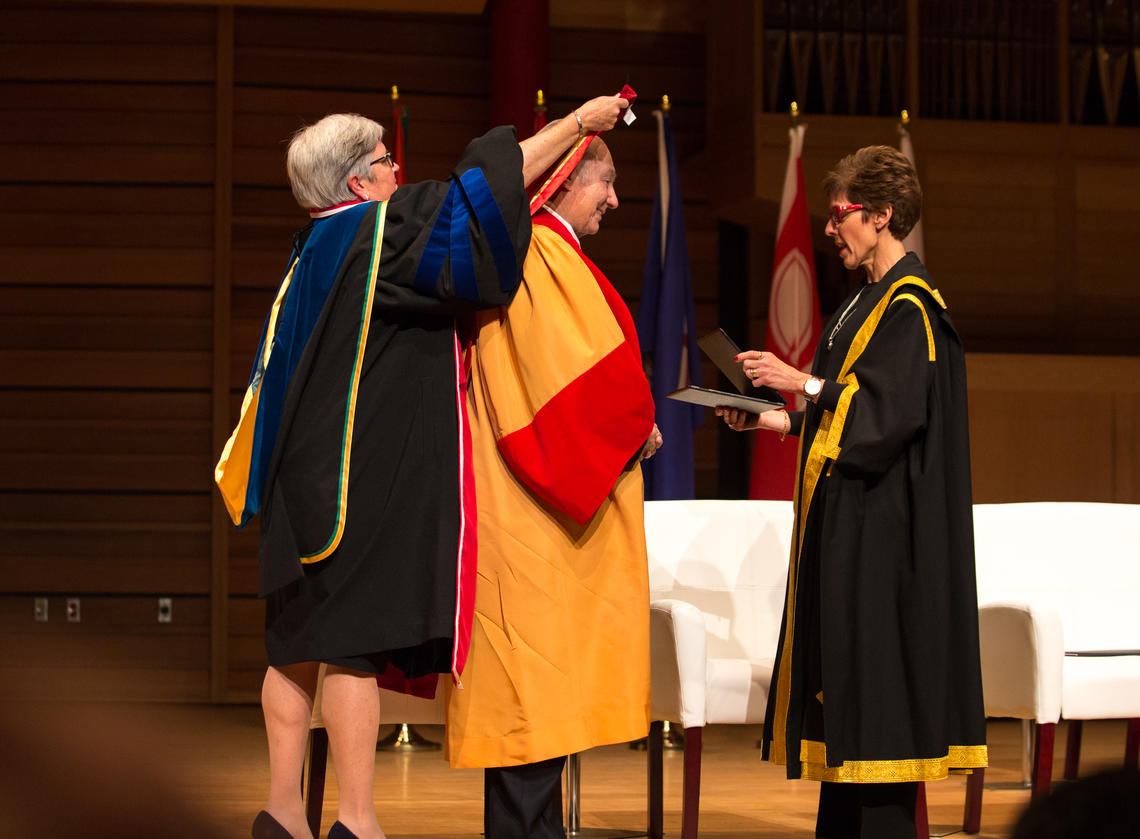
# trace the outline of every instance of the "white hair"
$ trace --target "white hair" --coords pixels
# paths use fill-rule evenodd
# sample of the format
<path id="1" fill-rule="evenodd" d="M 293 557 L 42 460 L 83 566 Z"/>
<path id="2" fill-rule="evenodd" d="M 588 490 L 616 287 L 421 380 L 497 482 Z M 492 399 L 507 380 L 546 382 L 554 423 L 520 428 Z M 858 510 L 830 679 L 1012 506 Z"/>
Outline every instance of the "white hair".
<path id="1" fill-rule="evenodd" d="M 379 123 L 355 113 L 329 114 L 314 124 L 303 127 L 294 134 L 288 146 L 286 166 L 294 197 L 301 206 L 307 208 L 323 208 L 356 199 L 346 183 L 353 174 L 364 180 L 371 180 L 372 172 L 369 158 L 384 135 L 384 129 Z"/>

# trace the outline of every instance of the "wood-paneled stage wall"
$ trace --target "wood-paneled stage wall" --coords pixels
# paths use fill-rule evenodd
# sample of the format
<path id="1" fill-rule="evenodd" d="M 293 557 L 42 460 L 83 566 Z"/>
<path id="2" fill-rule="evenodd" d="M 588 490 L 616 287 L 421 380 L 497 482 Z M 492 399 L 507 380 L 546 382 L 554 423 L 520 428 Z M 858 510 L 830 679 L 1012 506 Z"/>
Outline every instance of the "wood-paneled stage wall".
<path id="1" fill-rule="evenodd" d="M 365 10 L 399 5 L 353 0 L 332 11 L 293 7 L 17 1 L 6 3 L 0 27 L 0 511 L 0 697 L 72 697 L 220 701 L 255 700 L 263 670 L 262 606 L 255 596 L 256 530 L 233 532 L 212 490 L 212 465 L 236 415 L 261 323 L 303 215 L 291 199 L 283 173 L 283 142 L 295 128 L 330 111 L 355 110 L 388 121 L 390 85 L 399 85 L 411 118 L 407 169 L 413 179 L 444 176 L 468 139 L 489 127 L 489 18 L 463 2 L 433 4 L 436 15 Z M 1140 176 L 1140 135 L 1136 128 L 917 119 L 912 129 L 927 190 L 927 259 L 974 354 L 970 362 L 975 491 L 979 501 L 1067 498 L 1140 502 L 1140 299 L 1133 266 Z M 642 94 L 641 121 L 611 134 L 622 206 L 586 248 L 636 308 L 656 179 L 652 103 L 669 94 L 680 159 L 699 330 L 717 325 L 724 287 L 742 288 L 751 344 L 763 340 L 774 224 L 786 152 L 785 118 L 760 108 L 762 4 L 728 0 L 714 7 L 691 0 L 551 1 L 550 98 L 552 115 L 628 79 Z M 895 142 L 893 118 L 809 115 L 805 169 L 816 227 L 822 228 L 823 201 L 814 185 L 837 156 L 867 142 Z M 697 491 L 713 497 L 718 486 L 718 428 L 710 417 L 698 432 Z M 746 230 L 748 261 L 724 265 L 718 233 L 728 221 Z M 820 275 L 834 286 L 848 283 L 819 235 Z M 158 598 L 172 598 L 172 621 L 158 622 Z M 47 621 L 34 620 L 35 599 L 47 599 Z M 71 597 L 79 598 L 79 622 L 65 619 Z"/>

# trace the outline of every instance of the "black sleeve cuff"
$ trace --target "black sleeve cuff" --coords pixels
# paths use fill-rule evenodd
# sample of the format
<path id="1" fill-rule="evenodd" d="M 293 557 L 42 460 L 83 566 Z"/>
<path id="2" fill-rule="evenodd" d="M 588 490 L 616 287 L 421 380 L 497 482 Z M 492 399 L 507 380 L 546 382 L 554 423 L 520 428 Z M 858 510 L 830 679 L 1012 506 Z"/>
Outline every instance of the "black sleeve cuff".
<path id="1" fill-rule="evenodd" d="M 836 408 L 839 400 L 846 386 L 837 382 L 829 381 L 825 381 L 820 395 L 816 401 L 817 405 L 825 410 L 833 412 Z"/>

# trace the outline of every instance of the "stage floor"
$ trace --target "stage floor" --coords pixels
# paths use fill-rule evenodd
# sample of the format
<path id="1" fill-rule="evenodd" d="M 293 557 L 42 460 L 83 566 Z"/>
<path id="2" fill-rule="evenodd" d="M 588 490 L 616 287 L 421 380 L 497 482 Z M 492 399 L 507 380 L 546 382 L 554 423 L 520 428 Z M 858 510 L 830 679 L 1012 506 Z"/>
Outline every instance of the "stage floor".
<path id="1" fill-rule="evenodd" d="M 64 823 L 113 826 L 116 836 L 146 835 L 130 826 L 164 812 L 188 828 L 197 823 L 196 836 L 244 837 L 264 797 L 267 779 L 265 738 L 258 706 L 162 705 L 47 706 L 30 713 L 11 705 L 2 709 L 10 747 L 0 777 L 6 815 L 0 836 L 61 836 Z M 764 763 L 756 746 L 759 726 L 711 726 L 705 732 L 700 819 L 701 837 L 811 837 L 819 785 L 785 780 L 782 768 Z M 406 753 L 378 752 L 375 797 L 380 823 L 389 836 L 423 839 L 475 838 L 482 832 L 481 771 L 448 769 L 440 751 Z M 593 750 L 581 756 L 581 826 L 645 833 L 645 753 L 623 744 Z M 990 760 L 982 817 L 982 837 L 1006 837 L 1030 793 L 1016 785 L 1021 776 L 1019 722 L 1002 720 L 989 723 Z M 1123 758 L 1125 723 L 1099 720 L 1084 725 L 1081 774 L 1120 765 Z M 965 786 L 964 775 L 927 785 L 931 832 L 944 836 L 961 828 Z M 680 831 L 682 752 L 665 751 L 665 832 L 676 837 Z M 335 820 L 337 797 L 334 766 L 330 762 L 322 831 Z M 1058 727 L 1054 779 L 1063 772 L 1065 725 Z M 423 725 L 416 730 L 438 743 L 444 729 Z M 153 830 L 152 835 L 181 836 L 181 830 Z M 111 835 L 91 828 L 75 835 Z M 41 832 L 23 832 L 36 823 Z"/>

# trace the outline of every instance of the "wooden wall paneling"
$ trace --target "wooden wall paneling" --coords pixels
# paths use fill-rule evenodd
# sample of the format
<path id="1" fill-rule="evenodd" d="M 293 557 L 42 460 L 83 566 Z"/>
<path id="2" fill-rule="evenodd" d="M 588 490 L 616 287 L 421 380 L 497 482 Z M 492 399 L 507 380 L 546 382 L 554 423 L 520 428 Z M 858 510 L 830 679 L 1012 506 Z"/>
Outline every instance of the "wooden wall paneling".
<path id="1" fill-rule="evenodd" d="M 181 83 L 208 81 L 212 71 L 206 56 L 196 44 L 117 43 L 69 44 L 64 48 L 45 51 L 40 44 L 10 43 L 0 55 L 0 74 L 7 79 L 27 80 L 31 79 L 70 80 L 81 78 L 95 81 L 138 82 L 158 80 Z"/>
<path id="2" fill-rule="evenodd" d="M 921 64 L 920 55 L 920 33 L 919 22 L 920 18 L 919 5 L 920 0 L 905 0 L 906 42 L 906 98 L 902 106 L 909 110 L 912 118 L 917 118 L 920 114 L 920 93 L 921 89 L 920 68 Z"/>
<path id="3" fill-rule="evenodd" d="M 231 255 L 233 157 L 234 13 L 233 7 L 219 7 L 217 11 L 215 101 L 214 244 L 212 378 L 212 416 L 211 453 L 220 454 L 229 436 L 234 420 L 229 408 L 230 385 Z M 228 698 L 229 540 L 230 519 L 218 493 L 211 491 L 210 600 L 210 699 L 216 703 Z"/>
<path id="4" fill-rule="evenodd" d="M 141 288 L 114 286 L 95 289 L 83 287 L 70 289 L 64 294 L 41 283 L 38 275 L 34 275 L 35 285 L 27 284 L 0 286 L 0 314 L 28 318 L 53 316 L 78 318 L 82 317 L 121 318 L 129 321 L 119 325 L 123 328 L 138 328 L 144 320 L 152 318 L 165 319 L 167 328 L 189 328 L 210 315 L 210 298 L 208 290 L 197 288 Z M 35 343 L 49 346 L 59 336 L 41 335 Z"/>
<path id="5" fill-rule="evenodd" d="M 209 345 L 209 322 L 201 304 L 209 301 L 205 291 L 196 289 L 106 288 L 70 289 L 62 295 L 56 288 L 37 286 L 0 286 L 0 347 L 34 349 L 124 349 L 171 350 L 183 348 L 200 349 Z"/>
<path id="6" fill-rule="evenodd" d="M 183 248 L 194 249 L 211 235 L 209 216 L 170 214 L 150 211 L 143 205 L 131 212 L 100 214 L 96 206 L 80 207 L 62 217 L 59 210 L 53 213 L 11 212 L 3 214 L 3 232 L 0 236 L 0 244 L 40 247 L 51 247 L 57 245 L 88 247 L 128 247 L 141 241 L 167 248 Z M 125 159 L 132 155 L 127 148 L 115 151 Z M 45 155 L 48 159 L 64 150 Z"/>
<path id="7" fill-rule="evenodd" d="M 11 277 L 34 277 L 38 286 L 104 286 L 111 282 L 118 285 L 181 286 L 206 286 L 210 275 L 211 253 L 206 247 L 174 250 L 155 247 L 134 247 L 112 248 L 96 245 L 81 247 L 54 245 L 46 248 L 21 244 L 0 246 L 0 260 Z"/>
<path id="8" fill-rule="evenodd" d="M 161 185 L 173 182 L 204 182 L 210 179 L 212 154 L 208 147 L 123 147 L 87 146 L 80 156 L 75 148 L 26 145 L 10 145 L 0 160 L 0 178 L 6 181 L 20 181 L 29 172 L 36 172 L 45 182 L 68 183 L 93 179 L 93 175 L 105 182 L 137 182 Z"/>
<path id="9" fill-rule="evenodd" d="M 6 81 L 0 88 L 0 203 L 0 256 L 6 268 L 0 284 L 0 564 L 7 583 L 0 595 L 4 626 L 6 693 L 113 698 L 200 700 L 209 697 L 209 522 L 211 331 L 213 137 L 212 133 L 214 10 L 63 3 L 17 3 L 6 6 L 0 58 Z M 31 601 L 35 594 L 50 596 L 54 603 L 47 625 L 31 621 Z M 82 595 L 82 622 L 64 624 L 61 595 Z M 174 623 L 158 625 L 156 597 L 174 596 Z"/>
<path id="10" fill-rule="evenodd" d="M 5 589 L 10 592 L 69 592 L 78 591 L 112 594 L 149 591 L 170 594 L 206 594 L 211 586 L 204 559 L 209 550 L 209 537 L 204 524 L 178 525 L 129 520 L 120 522 L 74 523 L 36 527 L 19 521 L 15 527 L 0 523 L 5 542 L 0 549 L 0 565 L 6 577 Z M 55 493 L 41 496 L 43 503 L 67 502 L 66 496 Z M 134 499 L 117 494 L 121 504 L 133 505 Z"/>
<path id="11" fill-rule="evenodd" d="M 376 90 L 380 79 L 398 78 L 407 80 L 401 88 L 443 90 L 454 94 L 474 96 L 483 94 L 489 71 L 489 62 L 486 58 L 399 54 L 349 50 L 342 48 L 326 51 L 285 50 L 276 48 L 246 47 L 237 52 L 236 71 L 238 83 L 244 85 L 272 85 L 296 87 L 328 87 L 367 90 Z"/>
<path id="12" fill-rule="evenodd" d="M 263 600 L 249 596 L 232 596 L 230 600 L 230 618 L 228 636 L 229 682 L 228 701 L 241 702 L 254 702 L 259 700 L 261 685 L 267 665 L 264 622 L 265 604 Z"/>
<path id="13" fill-rule="evenodd" d="M 1055 51 L 1055 78 L 1056 112 L 1053 119 L 1063 126 L 1070 124 L 1071 100 L 1070 49 L 1070 11 L 1069 4 L 1060 0 L 1056 0 L 1055 9 L 1056 42 Z"/>
<path id="14" fill-rule="evenodd" d="M 1118 393 L 1114 394 L 1112 404 L 1114 420 L 1114 500 L 1118 502 L 1131 503 L 1140 503 L 1140 393 L 1133 392 Z"/>
<path id="15" fill-rule="evenodd" d="M 24 388 L 40 387 L 63 388 L 97 387 L 106 388 L 142 388 L 160 390 L 186 388 L 208 388 L 210 384 L 210 353 L 195 351 L 127 351 L 115 350 L 76 352 L 68 350 L 0 350 L 0 370 L 5 371 L 0 379 L 0 386 Z"/>
<path id="16" fill-rule="evenodd" d="M 163 107 L 170 97 L 169 88 L 160 94 L 141 85 L 114 85 L 118 92 L 115 103 L 88 103 L 81 100 L 89 89 L 70 84 L 41 84 L 21 85 L 39 93 L 32 101 L 17 107 L 13 91 L 5 91 L 4 99 L 8 116 L 0 129 L 0 142 L 34 145 L 67 143 L 72 149 L 111 145 L 152 146 L 211 146 L 214 136 L 201 116 L 209 106 L 207 101 L 196 102 L 196 107 L 169 109 Z M 198 94 L 191 99 L 206 100 L 200 87 L 184 85 L 175 88 L 179 93 Z M 81 161 L 87 156 L 85 151 L 75 156 Z M 149 102 L 150 108 L 141 108 L 142 102 Z"/>
<path id="17" fill-rule="evenodd" d="M 322 2 L 316 9 L 300 10 L 238 8 L 235 17 L 235 43 L 238 49 L 250 46 L 290 51 L 307 50 L 334 52 L 344 48 L 347 33 L 371 38 L 384 48 L 375 51 L 394 56 L 426 56 L 431 55 L 490 58 L 489 26 L 481 15 L 459 17 L 425 14 L 392 14 L 379 11 L 363 12 L 328 10 Z M 391 86 L 379 80 L 373 83 L 384 92 Z"/>
<path id="18" fill-rule="evenodd" d="M 0 683 L 0 700 L 36 699 L 176 701 L 201 701 L 208 698 L 209 647 L 207 597 L 172 597 L 172 622 L 159 624 L 156 596 L 101 596 L 73 590 L 66 594 L 80 597 L 80 623 L 66 622 L 66 596 L 48 596 L 48 622 L 34 622 L 32 595 L 0 596 L 0 665 L 6 676 Z"/>
<path id="19" fill-rule="evenodd" d="M 56 420 L 83 419 L 96 423 L 145 421 L 154 424 L 176 421 L 200 421 L 204 424 L 208 422 L 210 409 L 208 394 L 195 390 L 163 392 L 157 395 L 143 391 L 78 390 L 53 392 L 47 389 L 28 391 L 11 390 L 0 383 L 0 415 L 7 419 L 35 419 Z"/>
<path id="20" fill-rule="evenodd" d="M 386 91 L 395 83 L 404 93 L 425 92 L 483 96 L 490 70 L 488 40 L 482 19 L 318 11 L 298 12 L 240 9 L 236 17 L 235 44 L 235 84 L 277 88 Z M 345 33 L 377 33 L 375 38 L 365 38 L 359 50 L 346 48 Z M 384 49 L 372 49 L 370 43 L 385 44 Z"/>
<path id="21" fill-rule="evenodd" d="M 1072 168 L 1072 237 L 1075 255 L 1074 265 L 1068 281 L 1075 291 L 1083 296 L 1108 295 L 1115 297 L 1140 298 L 1140 289 L 1137 285 L 1134 271 L 1121 269 L 1131 265 L 1131 260 L 1122 259 L 1121 244 L 1133 241 L 1140 232 L 1140 222 L 1128 208 L 1128 203 L 1140 190 L 1140 170 L 1134 162 L 1118 158 L 1097 159 L 1090 154 L 1075 151 L 1066 157 Z M 1122 129 L 1131 132 L 1140 145 L 1140 129 Z"/>
<path id="22" fill-rule="evenodd" d="M 213 10 L 183 4 L 161 8 L 148 7 L 140 3 L 98 3 L 51 0 L 8 0 L 5 5 L 4 42 L 34 45 L 46 43 L 66 44 L 151 43 L 159 45 L 200 44 L 212 40 L 215 26 Z"/>
<path id="23" fill-rule="evenodd" d="M 311 114 L 358 111 L 367 114 L 375 107 L 383 118 L 391 118 L 390 84 L 386 89 L 378 79 L 376 87 L 362 90 L 247 87 L 235 88 L 235 138 L 239 145 L 245 145 L 249 134 L 244 118 L 253 126 L 264 125 L 257 120 Z M 413 126 L 420 122 L 452 124 L 470 121 L 484 128 L 488 125 L 490 111 L 488 99 L 449 94 L 445 91 L 413 91 L 400 84 L 401 102 L 407 97 Z M 261 132 L 260 139 L 285 140 L 298 125 L 290 121 L 278 124 L 286 132 L 282 135 L 272 132 Z"/>
<path id="24" fill-rule="evenodd" d="M 730 3 L 722 3 L 718 14 L 709 17 L 706 44 L 715 46 L 706 50 L 704 122 L 712 129 L 706 131 L 702 143 L 708 156 L 720 164 L 708 167 L 709 191 L 720 205 L 749 197 L 754 189 L 754 163 L 751 153 L 755 113 L 762 110 L 763 72 L 763 11 L 756 3 L 734 0 Z"/>
<path id="25" fill-rule="evenodd" d="M 115 128 L 104 121 L 91 128 L 69 123 L 59 112 L 67 110 L 77 110 L 96 117 L 107 112 L 116 111 L 122 114 L 151 113 L 162 120 L 161 125 L 172 125 L 178 120 L 165 116 L 169 113 L 205 113 L 212 109 L 212 89 L 208 86 L 197 83 L 160 85 L 128 82 L 102 82 L 96 85 L 74 80 L 64 81 L 48 81 L 38 80 L 23 82 L 8 80 L 0 89 L 0 103 L 4 110 L 29 114 L 46 111 L 45 121 L 53 118 L 68 129 L 106 138 Z M 6 132 L 25 132 L 26 128 L 6 122 L 0 130 Z M 202 128 L 199 123 L 189 129 L 196 132 Z M 147 122 L 146 131 L 154 131 Z"/>
<path id="26" fill-rule="evenodd" d="M 969 387 L 971 445 L 975 503 L 1077 500 L 1140 503 L 1137 475 L 1136 408 L 1140 395 L 1140 358 L 1091 356 L 969 354 L 967 360 Z M 1058 398 L 1058 383 L 1062 383 L 1063 398 Z"/>
<path id="27" fill-rule="evenodd" d="M 550 0 L 550 18 L 552 27 L 573 28 L 591 28 L 605 30 L 700 33 L 710 17 L 704 5 L 687 0 L 627 0 L 621 3 L 614 3 L 610 0 Z"/>
<path id="28" fill-rule="evenodd" d="M 258 591 L 258 569 L 259 529 L 256 522 L 241 530 L 231 531 L 229 542 L 229 578 L 228 585 L 231 596 L 255 596 Z"/>
<path id="29" fill-rule="evenodd" d="M 703 108 L 705 47 L 703 38 L 698 35 L 675 33 L 565 29 L 552 27 L 550 37 L 551 75 L 551 95 L 557 98 L 574 100 L 575 104 L 604 92 L 616 92 L 626 80 L 638 91 L 640 108 L 657 103 L 665 92 L 675 104 Z M 630 67 L 637 69 L 630 75 Z"/>
<path id="30" fill-rule="evenodd" d="M 136 591 L 161 591 L 171 594 L 205 594 L 210 584 L 201 558 L 206 549 L 208 503 L 201 493 L 146 494 L 104 491 L 94 493 L 53 488 L 45 491 L 5 493 L 0 529 L 0 573 L 6 581 L 5 590 L 15 592 L 73 592 L 121 593 Z"/>

